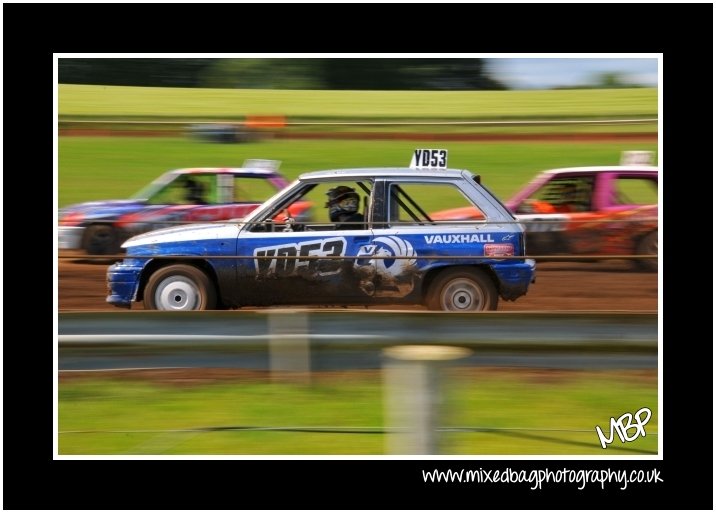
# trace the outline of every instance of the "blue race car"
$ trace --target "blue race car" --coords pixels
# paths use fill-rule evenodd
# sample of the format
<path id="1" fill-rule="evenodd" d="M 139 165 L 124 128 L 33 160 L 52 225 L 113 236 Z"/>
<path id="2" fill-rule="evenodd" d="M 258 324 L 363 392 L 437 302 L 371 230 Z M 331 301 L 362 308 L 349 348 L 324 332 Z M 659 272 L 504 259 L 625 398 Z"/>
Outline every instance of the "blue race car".
<path id="1" fill-rule="evenodd" d="M 480 184 L 479 177 L 465 170 L 446 169 L 445 161 L 426 159 L 426 168 L 419 165 L 423 160 L 414 158 L 411 168 L 377 168 L 333 170 L 307 173 L 239 222 L 220 224 L 184 226 L 150 232 L 126 241 L 126 258 L 108 268 L 109 303 L 128 308 L 135 301 L 143 301 L 146 309 L 175 310 L 202 310 L 272 305 L 308 305 L 422 304 L 433 310 L 460 311 L 496 310 L 499 298 L 511 301 L 525 294 L 535 277 L 535 261 L 525 258 L 524 228 L 496 197 Z M 436 221 L 426 214 L 438 204 L 479 208 L 483 215 L 480 221 Z M 298 220 L 290 213 L 296 203 L 325 204 L 325 210 L 308 221 Z"/>

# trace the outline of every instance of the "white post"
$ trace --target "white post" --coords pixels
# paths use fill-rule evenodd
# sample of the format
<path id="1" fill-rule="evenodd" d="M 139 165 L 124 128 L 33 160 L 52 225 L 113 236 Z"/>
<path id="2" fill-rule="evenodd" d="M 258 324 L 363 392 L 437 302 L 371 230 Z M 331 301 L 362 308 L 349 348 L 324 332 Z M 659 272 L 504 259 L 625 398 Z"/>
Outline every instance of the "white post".
<path id="1" fill-rule="evenodd" d="M 440 387 L 442 363 L 468 356 L 472 352 L 466 348 L 428 345 L 391 346 L 383 351 L 387 359 L 384 369 L 385 416 L 388 433 L 386 437 L 386 446 L 388 454 L 439 454 L 439 441 L 437 433 L 440 416 L 440 408 L 442 401 Z"/>
<path id="2" fill-rule="evenodd" d="M 271 380 L 276 381 L 292 381 L 306 384 L 310 382 L 310 342 L 308 334 L 308 316 L 306 312 L 283 310 L 269 310 L 268 321 Z"/>

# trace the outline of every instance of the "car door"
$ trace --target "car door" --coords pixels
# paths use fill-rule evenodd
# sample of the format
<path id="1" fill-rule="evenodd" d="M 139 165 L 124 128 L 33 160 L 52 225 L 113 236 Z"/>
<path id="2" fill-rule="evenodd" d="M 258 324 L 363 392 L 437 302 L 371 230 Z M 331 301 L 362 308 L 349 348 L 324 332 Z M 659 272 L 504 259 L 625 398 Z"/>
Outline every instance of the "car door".
<path id="1" fill-rule="evenodd" d="M 310 201 L 315 205 L 325 202 L 325 193 L 333 184 L 320 183 L 310 192 L 273 211 L 268 211 L 264 220 L 255 226 L 246 226 L 239 235 L 237 242 L 237 288 L 235 295 L 240 304 L 272 305 L 291 304 L 346 304 L 361 303 L 370 300 L 370 296 L 361 290 L 361 271 L 355 264 L 355 258 L 363 247 L 370 242 L 371 234 L 367 224 L 350 229 L 339 229 L 324 215 L 318 215 L 311 219 L 295 220 L 279 213 L 283 212 L 290 216 L 291 208 L 297 201 Z M 367 208 L 371 201 L 366 201 L 362 204 Z"/>
<path id="2" fill-rule="evenodd" d="M 578 254 L 615 255 L 633 254 L 639 249 L 638 242 L 646 235 L 655 231 L 657 226 L 658 179 L 656 173 L 651 173 L 617 170 L 600 172 L 597 176 L 594 197 L 594 206 L 591 212 L 582 216 L 575 216 L 570 222 L 567 228 L 571 236 L 573 253 Z"/>
<path id="3" fill-rule="evenodd" d="M 594 204 L 595 176 L 582 174 L 575 175 L 563 174 L 552 177 L 515 207 L 517 217 L 525 227 L 528 254 L 532 256 L 574 254 L 584 254 L 593 251 L 599 244 L 598 237 L 593 237 L 584 229 L 595 217 Z M 575 192 L 574 197 L 567 198 L 564 191 L 567 187 Z"/>
<path id="4" fill-rule="evenodd" d="M 421 282 L 426 270 L 436 266 L 458 265 L 456 258 L 467 264 L 471 256 L 484 255 L 485 244 L 494 243 L 493 248 L 515 242 L 515 234 L 506 232 L 500 235 L 501 239 L 496 239 L 495 230 L 487 223 L 485 214 L 465 194 L 456 184 L 450 181 L 409 179 L 380 182 L 375 186 L 385 200 L 375 211 L 372 242 L 361 250 L 359 263 L 365 267 L 364 275 L 372 277 L 374 297 L 388 297 L 412 302 L 420 300 Z M 467 221 L 451 220 L 433 220 L 428 212 L 439 211 L 447 208 L 470 208 L 479 211 L 478 220 Z"/>

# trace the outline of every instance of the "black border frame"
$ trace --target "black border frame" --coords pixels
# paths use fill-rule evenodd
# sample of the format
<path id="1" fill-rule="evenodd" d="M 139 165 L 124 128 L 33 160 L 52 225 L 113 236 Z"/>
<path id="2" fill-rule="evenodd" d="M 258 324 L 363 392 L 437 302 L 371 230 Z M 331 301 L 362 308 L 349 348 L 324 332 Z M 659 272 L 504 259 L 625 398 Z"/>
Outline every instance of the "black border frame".
<path id="1" fill-rule="evenodd" d="M 702 284 L 701 234 L 697 231 L 708 217 L 702 211 L 707 203 L 698 193 L 707 166 L 702 148 L 713 148 L 713 6 L 708 4 L 81 4 L 3 4 L 4 21 L 5 193 L 7 294 L 4 354 L 4 509 L 556 509 L 713 509 L 713 474 L 703 462 L 713 421 L 709 406 L 713 407 L 713 345 L 701 335 L 700 290 L 711 288 Z M 173 460 L 153 461 L 53 461 L 52 456 L 52 355 L 42 333 L 27 333 L 30 326 L 41 320 L 53 308 L 45 283 L 52 278 L 46 253 L 52 236 L 52 122 L 52 58 L 54 52 L 322 52 L 492 53 L 525 52 L 663 53 L 663 127 L 664 211 L 663 306 L 664 459 L 660 461 L 527 460 L 467 461 L 370 460 L 286 461 Z M 535 492 L 523 485 L 423 484 L 420 469 L 469 467 L 487 468 L 660 469 L 663 484 L 630 487 L 626 490 L 551 486 Z M 36 208 L 28 208 L 26 195 L 13 192 L 31 190 Z M 28 190 L 27 173 L 42 177 Z M 678 319 L 675 312 L 696 307 Z"/>

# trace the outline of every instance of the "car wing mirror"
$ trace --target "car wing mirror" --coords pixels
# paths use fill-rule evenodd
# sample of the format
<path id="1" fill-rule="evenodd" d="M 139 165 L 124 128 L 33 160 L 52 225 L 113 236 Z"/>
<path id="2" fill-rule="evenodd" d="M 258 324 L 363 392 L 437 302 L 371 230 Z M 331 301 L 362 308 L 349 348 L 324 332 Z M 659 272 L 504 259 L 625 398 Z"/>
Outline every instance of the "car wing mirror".
<path id="1" fill-rule="evenodd" d="M 295 219 L 291 217 L 291 215 L 287 207 L 284 211 L 285 219 L 284 217 L 285 226 L 283 230 L 283 232 L 290 232 L 294 231 L 293 228 L 294 222 L 295 224 Z"/>

